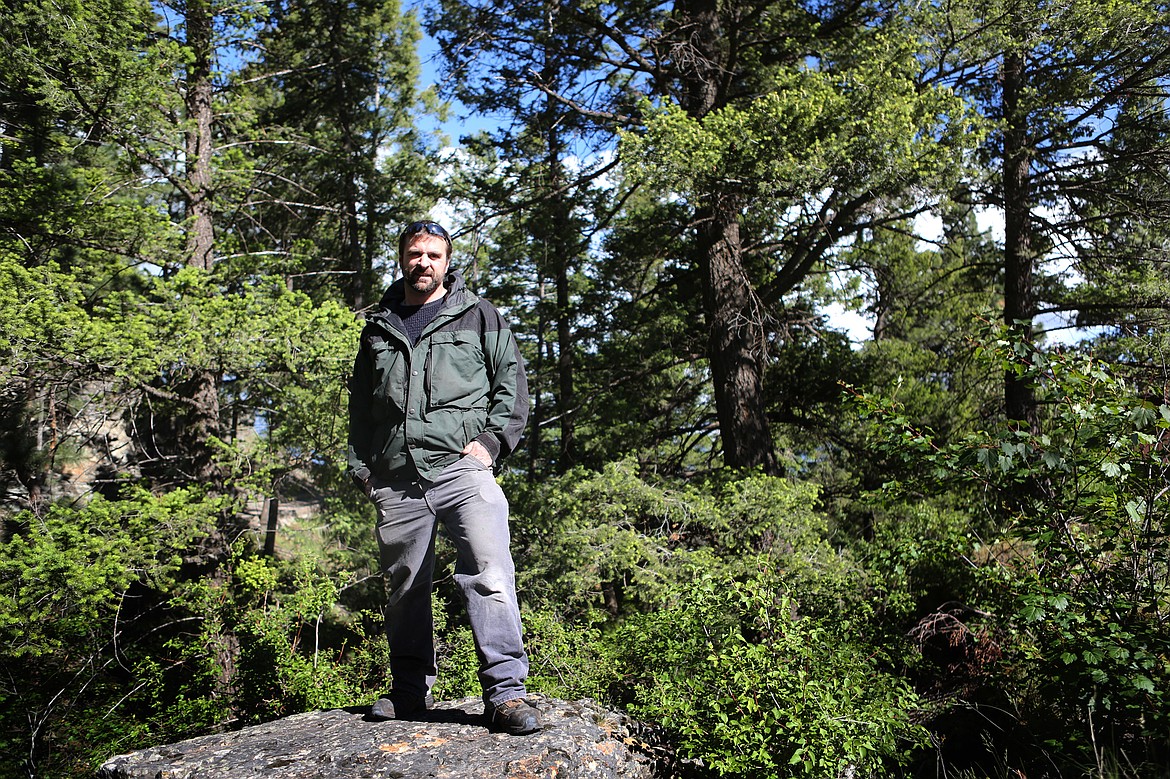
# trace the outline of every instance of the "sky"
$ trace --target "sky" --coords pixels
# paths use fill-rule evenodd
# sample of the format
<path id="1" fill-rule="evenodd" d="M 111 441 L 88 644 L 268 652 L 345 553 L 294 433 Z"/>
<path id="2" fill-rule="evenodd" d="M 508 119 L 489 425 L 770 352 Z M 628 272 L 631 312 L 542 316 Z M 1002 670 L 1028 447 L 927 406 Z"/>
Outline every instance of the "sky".
<path id="1" fill-rule="evenodd" d="M 483 114 L 475 114 L 458 101 L 448 98 L 450 109 L 447 121 L 433 125 L 443 132 L 453 144 L 458 143 L 460 136 L 473 134 L 478 131 L 491 129 L 499 124 L 499 119 Z M 419 54 L 421 69 L 421 88 L 440 84 L 441 54 L 437 42 L 423 31 Z"/>

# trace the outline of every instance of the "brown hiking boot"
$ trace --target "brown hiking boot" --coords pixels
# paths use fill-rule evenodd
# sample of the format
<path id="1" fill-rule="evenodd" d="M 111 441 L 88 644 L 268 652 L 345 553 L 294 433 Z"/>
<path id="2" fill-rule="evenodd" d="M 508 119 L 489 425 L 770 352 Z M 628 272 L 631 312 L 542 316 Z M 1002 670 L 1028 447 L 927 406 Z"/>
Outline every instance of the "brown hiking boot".
<path id="1" fill-rule="evenodd" d="M 525 699 L 519 698 L 506 701 L 486 708 L 485 713 L 488 717 L 491 729 L 515 735 L 525 735 L 541 730 L 542 726 L 538 710 Z"/>

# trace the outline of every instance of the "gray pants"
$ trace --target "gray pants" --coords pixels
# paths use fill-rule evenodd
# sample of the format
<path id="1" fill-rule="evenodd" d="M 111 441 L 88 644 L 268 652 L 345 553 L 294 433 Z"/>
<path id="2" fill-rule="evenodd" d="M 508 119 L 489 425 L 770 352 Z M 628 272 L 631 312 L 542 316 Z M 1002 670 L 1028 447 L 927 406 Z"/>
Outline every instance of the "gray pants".
<path id="1" fill-rule="evenodd" d="M 493 705 L 524 696 L 529 663 L 523 645 L 508 527 L 508 503 L 491 470 L 469 455 L 445 469 L 434 483 L 397 482 L 373 484 L 372 498 L 379 514 L 375 531 L 379 546 L 382 570 L 389 588 L 386 621 L 393 689 L 415 695 L 426 695 L 437 676 L 431 596 L 435 552 L 435 534 L 441 521 L 456 549 L 455 580 L 463 595 L 479 659 L 479 673 L 485 704 Z"/>

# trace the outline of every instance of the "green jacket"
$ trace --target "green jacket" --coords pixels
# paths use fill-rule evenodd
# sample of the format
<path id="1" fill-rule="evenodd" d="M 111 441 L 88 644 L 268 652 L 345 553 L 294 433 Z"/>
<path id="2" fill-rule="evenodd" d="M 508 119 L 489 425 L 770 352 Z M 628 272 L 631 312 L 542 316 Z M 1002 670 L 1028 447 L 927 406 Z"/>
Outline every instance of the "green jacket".
<path id="1" fill-rule="evenodd" d="M 446 467 L 461 458 L 463 448 L 474 439 L 483 444 L 496 462 L 509 454 L 519 442 L 527 420 L 529 399 L 524 367 L 515 338 L 498 311 L 491 304 L 471 293 L 458 273 L 448 273 L 445 283 L 448 291 L 441 309 L 412 348 L 400 318 L 393 311 L 393 303 L 403 299 L 403 280 L 393 282 L 362 331 L 350 385 L 348 472 L 362 486 L 372 477 L 432 481 Z"/>

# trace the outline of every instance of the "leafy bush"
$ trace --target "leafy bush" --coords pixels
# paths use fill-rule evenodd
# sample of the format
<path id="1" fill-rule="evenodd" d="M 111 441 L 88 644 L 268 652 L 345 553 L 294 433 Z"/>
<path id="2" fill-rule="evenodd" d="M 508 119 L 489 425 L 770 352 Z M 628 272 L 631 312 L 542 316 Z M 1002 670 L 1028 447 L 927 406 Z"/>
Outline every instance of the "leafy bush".
<path id="1" fill-rule="evenodd" d="M 701 483 L 654 480 L 639 473 L 638 464 L 629 458 L 608 464 L 600 473 L 579 469 L 535 485 L 517 481 L 508 485 L 514 511 L 513 535 L 518 574 L 524 600 L 534 610 L 551 609 L 574 621 L 598 610 L 613 618 L 662 607 L 701 574 L 736 576 L 744 571 L 744 558 L 766 548 L 782 559 L 790 573 L 824 581 L 829 571 L 838 569 L 837 552 L 826 543 L 827 521 L 817 510 L 816 486 L 755 474 L 721 476 Z M 817 586 L 827 590 L 827 579 Z"/>
<path id="2" fill-rule="evenodd" d="M 918 429 L 893 405 L 866 398 L 868 413 L 882 425 L 884 448 L 918 464 L 922 479 L 896 488 L 934 493 L 975 488 L 987 496 L 986 513 L 1001 517 L 999 534 L 975 545 L 970 559 L 980 565 L 987 588 L 986 610 L 998 623 L 997 631 L 1006 641 L 999 680 L 1049 761 L 1059 765 L 1100 765 L 1110 750 L 1136 761 L 1155 760 L 1170 746 L 1166 736 L 1170 720 L 1170 632 L 1167 628 L 1170 603 L 1170 490 L 1170 405 L 1143 394 L 1139 386 L 1086 356 L 1038 352 L 1003 334 L 985 343 L 984 356 L 1032 383 L 1045 411 L 1039 432 L 1008 424 L 943 445 L 927 430 Z"/>
<path id="3" fill-rule="evenodd" d="M 672 608 L 635 618 L 618 632 L 615 648 L 630 677 L 634 700 L 629 709 L 637 716 L 661 723 L 672 735 L 681 751 L 727 777 L 835 777 L 851 770 L 853 776 L 882 775 L 884 765 L 908 760 L 911 747 L 924 741 L 924 731 L 910 723 L 909 714 L 918 701 L 906 684 L 884 669 L 871 648 L 857 638 L 851 618 L 840 614 L 836 620 L 797 616 L 798 604 L 779 579 L 765 574 L 741 583 L 704 578 Z"/>
<path id="4" fill-rule="evenodd" d="M 526 647 L 531 665 L 528 686 L 549 696 L 572 700 L 583 698 L 606 701 L 612 697 L 613 688 L 622 671 L 615 661 L 615 652 L 597 623 L 583 625 L 567 623 L 556 613 L 549 611 L 527 612 L 524 617 Z"/>
<path id="5" fill-rule="evenodd" d="M 600 473 L 576 469 L 560 477 L 533 484 L 516 480 L 506 486 L 513 508 L 513 542 L 519 586 L 525 603 L 534 610 L 557 609 L 568 619 L 585 618 L 592 610 L 602 610 L 615 617 L 626 612 L 655 607 L 680 578 L 690 578 L 686 562 L 690 549 L 692 531 L 706 532 L 703 521 L 714 514 L 709 498 L 688 487 L 654 485 L 640 477 L 636 463 L 629 459 L 608 464 Z"/>
<path id="6" fill-rule="evenodd" d="M 594 473 L 579 470 L 537 485 L 516 485 L 516 537 L 534 688 L 563 697 L 598 697 L 664 729 L 681 753 L 723 774 L 760 777 L 830 776 L 851 766 L 856 776 L 905 759 L 924 734 L 908 720 L 918 700 L 895 672 L 908 645 L 905 637 L 875 628 L 871 576 L 847 550 L 831 545 L 831 524 L 818 509 L 816 486 L 754 473 L 725 473 L 689 483 L 654 480 L 640 475 L 633 460 L 623 460 Z"/>
<path id="7" fill-rule="evenodd" d="M 932 612 L 948 601 L 960 597 L 977 597 L 982 590 L 982 582 L 976 567 L 967 560 L 981 536 L 970 513 L 943 505 L 943 501 L 891 501 L 886 494 L 865 495 L 873 515 L 871 539 L 853 544 L 868 576 L 867 585 L 875 608 L 888 629 L 904 632 L 924 614 Z"/>
<path id="8" fill-rule="evenodd" d="M 433 693 L 437 700 L 452 699 L 481 695 L 482 691 L 478 677 L 479 660 L 473 637 L 465 612 L 460 603 L 461 596 L 451 577 L 444 577 L 444 582 L 432 594 L 432 609 L 436 640 L 436 650 L 438 665 L 438 677 Z M 448 548 L 445 556 L 453 560 L 453 550 Z M 450 547 L 450 543 L 440 543 L 440 547 Z M 449 571 L 453 574 L 454 566 L 452 561 Z M 388 675 L 388 660 L 385 671 Z M 453 615 L 452 608 L 457 609 Z"/>
<path id="9" fill-rule="evenodd" d="M 239 643 L 232 682 L 234 706 L 247 721 L 262 721 L 311 709 L 350 705 L 361 693 L 361 671 L 345 661 L 345 640 L 336 640 L 341 615 L 334 613 L 339 588 L 338 581 L 307 556 L 289 564 L 251 555 L 235 561 L 232 572 L 239 594 L 240 611 L 235 617 L 233 630 L 224 637 Z M 353 639 L 364 641 L 359 622 Z M 281 582 L 282 567 L 286 581 Z"/>
<path id="10" fill-rule="evenodd" d="M 134 706 L 122 706 L 137 690 L 133 668 L 184 624 L 163 595 L 176 586 L 186 553 L 194 539 L 209 531 L 223 508 L 223 500 L 208 500 L 194 490 L 177 490 L 160 497 L 140 490 L 128 490 L 120 501 L 96 497 L 82 506 L 52 505 L 40 516 L 26 511 L 14 516 L 8 524 L 10 535 L 0 540 L 0 664 L 5 682 L 0 687 L 0 774 L 9 775 L 39 772 L 64 773 L 124 732 L 140 732 L 142 725 Z M 186 727 L 210 724 L 201 716 Z"/>

